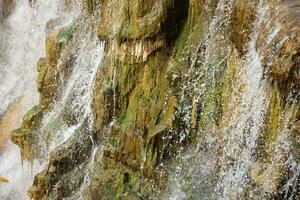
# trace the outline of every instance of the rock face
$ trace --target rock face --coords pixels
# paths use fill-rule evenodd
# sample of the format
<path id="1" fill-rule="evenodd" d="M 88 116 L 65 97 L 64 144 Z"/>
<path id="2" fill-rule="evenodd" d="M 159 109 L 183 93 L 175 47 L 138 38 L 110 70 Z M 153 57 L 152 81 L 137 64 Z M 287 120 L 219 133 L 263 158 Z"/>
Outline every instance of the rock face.
<path id="1" fill-rule="evenodd" d="M 36 145 L 40 146 L 42 145 L 37 144 L 41 134 L 40 128 L 41 126 L 42 120 L 46 113 L 49 113 L 53 107 L 54 102 L 60 98 L 61 94 L 61 88 L 63 85 L 63 78 L 68 75 L 68 66 L 71 61 L 71 57 L 74 52 L 71 44 L 70 44 L 68 53 L 63 54 L 65 59 L 59 60 L 66 43 L 70 42 L 71 36 L 72 28 L 68 27 L 62 28 L 60 24 L 49 21 L 46 38 L 46 58 L 40 58 L 37 63 L 37 68 L 38 76 L 36 81 L 37 85 L 37 89 L 40 94 L 40 99 L 39 104 L 32 108 L 23 118 L 21 127 L 13 132 L 11 138 L 13 142 L 21 147 L 21 153 L 23 158 L 31 161 L 37 157 L 39 157 L 41 149 L 37 149 Z M 50 29 L 50 24 L 54 24 Z M 46 134 L 45 137 L 49 137 Z M 58 19 L 54 21 L 59 21 Z"/>
<path id="2" fill-rule="evenodd" d="M 106 42 L 105 54 L 93 88 L 93 127 L 90 131 L 86 121 L 70 140 L 51 153 L 49 166 L 46 170 L 36 176 L 33 186 L 29 191 L 29 196 L 33 199 L 60 199 L 70 197 L 79 189 L 85 199 L 163 199 L 171 197 L 162 195 L 170 190 L 170 177 L 172 173 L 172 166 L 185 166 L 185 162 L 192 163 L 187 170 L 183 170 L 185 185 L 182 189 L 185 193 L 187 199 L 205 199 L 204 193 L 211 191 L 213 197 L 220 198 L 269 199 L 288 197 L 295 199 L 299 198 L 299 176 L 286 162 L 293 160 L 294 167 L 299 165 L 299 96 L 299 61 L 298 24 L 300 15 L 297 10 L 298 1 L 277 3 L 270 0 L 263 3 L 256 1 L 156 0 L 104 0 L 100 3 L 94 0 L 82 1 L 85 17 L 100 21 L 93 30 L 99 39 Z M 69 47 L 73 52 L 70 28 L 49 30 L 46 43 L 46 58 L 39 59 L 37 87 L 41 95 L 40 104 L 34 108 L 24 117 L 22 127 L 14 132 L 12 140 L 21 147 L 23 157 L 28 160 L 38 157 L 34 148 L 42 117 L 52 109 L 54 101 L 60 98 L 64 83 L 59 77 L 69 78 L 72 53 L 66 53 Z M 87 170 L 93 142 L 101 146 L 101 152 L 95 156 L 95 161 L 89 184 L 84 191 L 80 190 L 84 181 L 83 173 Z M 189 169 L 194 169 L 201 174 L 198 167 L 213 159 L 210 174 L 203 174 L 203 179 L 209 177 L 205 185 L 198 184 L 200 177 L 195 177 Z M 263 71 L 262 76 L 255 79 L 244 75 L 256 67 L 250 64 L 257 58 L 252 56 L 258 56 L 260 60 L 256 64 L 259 71 Z M 240 183 L 226 177 L 227 172 L 235 178 L 237 169 L 242 173 L 243 182 Z M 296 187 L 291 191 L 285 191 L 286 183 L 294 177 Z M 180 156 L 192 151 L 191 158 L 186 160 Z M 75 29 L 82 32 L 80 23 L 76 23 Z M 281 148 L 285 141 L 289 144 L 287 148 Z M 250 76 L 260 73 L 255 71 Z M 206 162 L 202 157 L 207 156 Z"/>
<path id="3" fill-rule="evenodd" d="M 4 19 L 8 17 L 13 11 L 16 4 L 16 1 L 14 0 L 1 0 L 0 2 L 0 6 L 1 10 L 0 8 L 1 13 L 0 16 L 3 16 Z"/>

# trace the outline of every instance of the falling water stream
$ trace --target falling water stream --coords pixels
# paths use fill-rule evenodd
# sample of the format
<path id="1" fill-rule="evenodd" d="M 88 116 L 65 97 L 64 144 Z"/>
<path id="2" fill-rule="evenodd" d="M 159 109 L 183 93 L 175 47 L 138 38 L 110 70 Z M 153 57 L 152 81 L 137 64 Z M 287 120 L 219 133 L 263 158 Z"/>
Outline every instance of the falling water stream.
<path id="1" fill-rule="evenodd" d="M 167 199 L 173 200 L 194 199 L 208 200 L 215 199 L 263 199 L 267 198 L 266 194 L 259 189 L 254 187 L 251 181 L 251 174 L 256 165 L 259 145 L 259 139 L 263 133 L 263 127 L 265 123 L 266 112 L 269 105 L 270 93 L 270 87 L 266 78 L 264 68 L 261 63 L 261 59 L 256 46 L 258 35 L 262 28 L 262 24 L 267 21 L 266 15 L 267 9 L 262 0 L 257 4 L 256 13 L 256 20 L 254 23 L 250 40 L 247 46 L 247 50 L 241 62 L 237 71 L 238 82 L 235 82 L 234 88 L 237 90 L 237 94 L 230 103 L 230 121 L 223 124 L 219 127 L 213 125 L 200 139 L 201 141 L 196 150 L 192 149 L 179 155 L 177 164 L 170 170 L 171 176 L 169 177 L 170 187 L 170 194 Z M 197 92 L 201 95 L 205 93 L 202 86 L 219 84 L 216 75 L 221 65 L 225 63 L 229 64 L 229 57 L 232 52 L 221 45 L 226 42 L 230 17 L 232 1 L 223 0 L 218 2 L 215 14 L 212 18 L 209 27 L 209 32 L 204 42 L 205 50 L 204 56 L 205 74 L 200 75 L 192 86 L 192 90 Z M 293 173 L 285 187 L 285 199 L 293 199 L 297 197 L 297 180 L 299 180 L 299 170 L 300 166 L 295 160 L 290 151 L 290 145 L 288 137 L 288 123 L 293 120 L 296 116 L 282 116 L 286 121 L 285 129 L 275 143 L 275 154 L 271 163 L 268 167 L 271 174 L 283 159 L 285 164 Z M 266 42 L 271 43 L 272 41 L 280 31 L 280 25 L 271 32 Z M 270 190 L 275 188 L 272 182 L 266 182 L 264 187 Z M 287 115 L 291 115 L 296 108 L 287 106 L 286 110 Z M 197 58 L 194 58 L 188 74 L 190 75 Z M 286 38 L 277 46 L 278 49 L 285 42 Z M 203 77 L 209 77 L 203 83 Z M 283 158 L 285 155 L 291 155 L 287 158 Z M 293 195 L 288 197 L 288 193 Z"/>
<path id="2" fill-rule="evenodd" d="M 221 179 L 219 185 L 223 190 L 222 195 L 223 199 L 231 198 L 235 199 L 239 197 L 239 191 L 243 191 L 247 184 L 247 174 L 253 163 L 253 156 L 255 152 L 257 143 L 263 122 L 267 103 L 266 101 L 268 92 L 268 88 L 266 86 L 266 80 L 263 79 L 263 68 L 261 65 L 259 56 L 255 48 L 255 43 L 257 39 L 259 29 L 264 16 L 264 9 L 261 4 L 258 4 L 257 22 L 255 22 L 254 32 L 249 43 L 248 52 L 245 57 L 243 70 L 241 73 L 241 77 L 245 84 L 245 88 L 241 95 L 242 101 L 241 109 L 238 111 L 238 115 L 229 127 L 225 127 L 224 132 L 224 138 L 223 149 L 224 155 L 221 159 L 221 163 L 230 162 L 229 159 L 233 159 L 235 161 L 231 168 L 224 164 L 221 168 Z"/>
<path id="3" fill-rule="evenodd" d="M 0 176 L 7 178 L 10 183 L 0 186 L 0 199 L 27 199 L 26 191 L 32 183 L 34 175 L 45 167 L 48 161 L 48 153 L 65 142 L 87 121 L 91 130 L 93 123 L 91 108 L 94 83 L 103 56 L 104 44 L 89 30 L 92 26 L 92 22 L 96 23 L 97 20 L 87 22 L 80 18 L 77 23 L 82 23 L 86 31 L 75 31 L 73 38 L 76 47 L 77 45 L 75 59 L 70 67 L 72 70 L 70 77 L 66 80 L 62 80 L 65 84 L 61 99 L 55 103 L 54 109 L 44 117 L 41 129 L 41 137 L 50 137 L 50 144 L 45 144 L 45 138 L 41 138 L 40 145 L 46 158 L 29 164 L 25 160 L 22 164 L 19 150 L 17 146 L 8 141 L 8 145 L 0 156 Z M 46 26 L 49 20 L 58 18 L 60 27 L 69 26 L 79 14 L 76 1 L 72 2 L 70 1 L 66 2 L 62 0 L 48 1 L 37 1 L 31 4 L 28 0 L 18 0 L 13 12 L 9 18 L 5 19 L 1 37 L 1 45 L 5 46 L 6 52 L 3 53 L 1 63 L 0 85 L 1 97 L 0 113 L 5 113 L 9 106 L 19 98 L 24 97 L 21 102 L 22 106 L 21 116 L 31 107 L 37 103 L 38 97 L 35 84 L 36 75 L 35 70 L 37 60 L 45 55 Z M 71 125 L 64 121 L 63 116 L 66 111 L 71 113 L 74 117 L 75 122 Z M 98 149 L 97 145 L 93 145 L 93 151 L 88 169 L 88 171 L 93 167 L 93 161 Z M 91 172 L 87 172 L 86 177 L 84 181 L 88 184 L 89 178 Z M 20 126 L 21 118 L 19 121 L 14 128 Z M 67 2 L 68 9 L 64 11 L 64 8 Z"/>
<path id="4" fill-rule="evenodd" d="M 21 118 L 27 110 L 38 103 L 38 94 L 36 90 L 36 63 L 39 58 L 45 57 L 45 46 L 47 23 L 53 19 L 59 19 L 59 28 L 81 24 L 79 29 L 75 28 L 74 33 L 67 46 L 61 53 L 63 55 L 71 52 L 73 59 L 68 66 L 70 73 L 66 76 L 59 76 L 62 85 L 60 98 L 55 100 L 52 110 L 44 115 L 41 123 L 39 138 L 36 148 L 40 151 L 39 158 L 31 163 L 21 160 L 19 148 L 7 140 L 3 149 L 0 149 L 0 177 L 5 177 L 9 182 L 0 186 L 0 199 L 7 200 L 18 199 L 28 199 L 26 193 L 28 189 L 32 184 L 34 175 L 43 170 L 49 162 L 50 152 L 65 146 L 72 137 L 84 127 L 92 134 L 94 123 L 92 108 L 93 94 L 96 79 L 104 56 L 105 42 L 101 41 L 95 34 L 94 28 L 99 22 L 99 13 L 94 13 L 95 17 L 87 18 L 76 0 L 68 1 L 72 6 L 65 10 L 65 0 L 37 0 L 33 3 L 27 0 L 17 0 L 12 13 L 2 23 L 0 17 L 0 50 L 5 49 L 0 54 L 0 119 L 16 107 L 20 108 L 14 120 L 15 125 L 12 129 L 19 127 L 21 123 Z M 167 194 L 164 194 L 164 199 L 177 200 L 186 199 L 217 200 L 241 199 L 245 196 L 249 199 L 263 198 L 265 194 L 261 189 L 253 186 L 251 176 L 257 164 L 257 156 L 259 143 L 269 104 L 271 89 L 266 78 L 259 51 L 256 45 L 262 25 L 267 21 L 266 15 L 267 9 L 263 1 L 259 1 L 256 10 L 256 16 L 250 40 L 246 46 L 246 52 L 240 61 L 236 76 L 235 88 L 239 94 L 230 101 L 230 122 L 224 122 L 219 125 L 210 124 L 207 133 L 202 134 L 196 149 L 190 149 L 183 151 L 175 158 L 179 160 L 175 165 L 170 167 Z M 203 41 L 199 41 L 186 78 L 189 79 L 197 66 L 199 49 L 205 46 L 200 66 L 205 69 L 203 73 L 199 73 L 191 82 L 183 87 L 182 102 L 187 96 L 186 91 L 191 90 L 197 93 L 196 100 L 201 99 L 207 91 L 204 87 L 209 86 L 215 89 L 220 82 L 219 77 L 224 66 L 229 67 L 231 60 L 232 50 L 228 45 L 227 35 L 230 28 L 230 17 L 234 0 L 219 0 L 217 6 L 216 11 L 210 18 L 208 29 L 208 33 Z M 296 198 L 297 181 L 300 176 L 300 167 L 291 152 L 288 133 L 290 123 L 295 117 L 293 111 L 297 105 L 287 98 L 288 103 L 281 117 L 285 123 L 282 134 L 273 142 L 275 146 L 272 159 L 266 170 L 272 171 L 282 162 L 291 169 L 291 176 L 284 186 L 284 199 L 291 199 Z M 70 200 L 76 199 L 83 200 L 83 194 L 90 184 L 96 158 L 102 148 L 91 137 L 92 148 L 85 166 L 83 182 L 77 191 L 73 191 Z M 278 26 L 269 35 L 266 42 L 270 44 L 280 31 L 282 27 Z M 185 114 L 186 121 L 190 121 L 191 107 L 181 108 Z M 63 61 L 62 55 L 56 67 L 58 69 Z M 273 190 L 272 183 L 264 187 Z M 180 135 L 183 142 L 185 136 L 183 131 Z"/>
<path id="5" fill-rule="evenodd" d="M 47 1 L 41 0 L 37 0 L 34 4 L 27 0 L 17 0 L 13 11 L 9 17 L 3 21 L 1 32 L 1 46 L 5 46 L 5 51 L 1 52 L 0 61 L 0 102 L 0 116 L 5 114 L 9 106 L 15 106 L 19 105 L 21 108 L 15 117 L 20 117 L 14 120 L 18 121 L 13 128 L 20 126 L 21 118 L 29 108 L 38 103 L 38 95 L 35 80 L 37 75 L 36 70 L 36 63 L 38 59 L 45 56 L 46 25 L 50 19 L 62 17 L 67 24 L 74 18 L 76 12 L 66 12 L 61 9 L 63 1 L 55 0 Z M 43 168 L 37 161 L 29 164 L 25 161 L 21 162 L 20 152 L 19 148 L 8 140 L 6 147 L 0 155 L 0 176 L 5 177 L 10 183 L 0 185 L 0 199 L 28 199 L 26 192 L 32 183 L 34 175 Z"/>

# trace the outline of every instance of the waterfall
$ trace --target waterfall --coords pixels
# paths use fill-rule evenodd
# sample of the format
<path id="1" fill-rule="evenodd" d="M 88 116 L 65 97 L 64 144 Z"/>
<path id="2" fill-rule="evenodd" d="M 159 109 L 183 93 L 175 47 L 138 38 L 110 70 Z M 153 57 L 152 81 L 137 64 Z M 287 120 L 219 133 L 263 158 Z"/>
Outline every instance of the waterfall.
<path id="1" fill-rule="evenodd" d="M 157 0 L 153 1 L 127 0 L 0 0 L 0 199 L 6 200 L 19 199 L 66 199 L 70 200 L 97 199 L 168 199 L 173 200 L 196 199 L 206 200 L 265 199 L 277 199 L 294 200 L 299 198 L 300 166 L 300 84 L 298 28 L 300 0 L 295 2 L 266 0 L 253 1 L 239 0 Z"/>
<path id="2" fill-rule="evenodd" d="M 70 1 L 66 2 L 62 0 L 50 1 L 38 1 L 31 3 L 27 0 L 18 0 L 11 16 L 6 20 L 1 39 L 1 45 L 5 45 L 4 59 L 1 62 L 1 70 L 0 79 L 1 83 L 0 90 L 2 94 L 0 98 L 2 102 L 0 109 L 1 113 L 5 113 L 9 106 L 18 98 L 22 97 L 22 114 L 31 107 L 38 103 L 38 98 L 35 81 L 36 77 L 36 63 L 38 59 L 45 56 L 46 28 L 50 19 L 60 19 L 59 26 L 63 27 L 73 23 L 75 18 L 78 18 L 77 23 L 80 23 L 86 31 L 75 31 L 73 38 L 73 43 L 76 46 L 74 55 L 75 59 L 70 67 L 71 71 L 71 75 L 65 80 L 62 76 L 63 90 L 60 100 L 55 103 L 53 110 L 44 116 L 42 125 L 40 129 L 42 133 L 37 148 L 41 147 L 42 153 L 45 157 L 30 164 L 25 161 L 21 162 L 20 152 L 17 146 L 8 141 L 9 143 L 0 158 L 1 165 L 0 170 L 0 175 L 8 179 L 10 183 L 0 186 L 0 197 L 6 199 L 27 199 L 26 192 L 32 183 L 35 174 L 45 168 L 48 162 L 48 156 L 51 151 L 65 143 L 74 134 L 76 130 L 82 127 L 84 122 L 88 123 L 91 132 L 93 125 L 92 104 L 94 83 L 103 56 L 104 44 L 94 35 L 92 29 L 92 23 L 96 24 L 97 20 L 87 22 L 83 17 L 77 17 L 80 15 L 78 3 Z M 88 184 L 95 157 L 98 147 L 95 143 L 92 153 L 87 175 L 85 179 L 85 184 Z M 70 113 L 73 117 L 71 122 L 64 121 L 66 111 Z M 74 7 L 67 10 L 63 8 L 65 4 L 69 4 Z M 19 121 L 14 128 L 20 126 L 21 118 Z M 63 60 L 59 60 L 57 66 L 58 67 Z M 69 52 L 65 50 L 62 55 Z M 81 190 L 85 190 L 83 185 Z"/>
<path id="3" fill-rule="evenodd" d="M 263 78 L 264 72 L 260 59 L 255 46 L 261 23 L 264 18 L 264 9 L 261 3 L 258 5 L 257 22 L 255 22 L 253 34 L 249 43 L 248 52 L 245 56 L 244 66 L 240 73 L 245 88 L 241 95 L 242 104 L 240 108 L 237 112 L 238 116 L 234 117 L 232 122 L 224 129 L 223 150 L 224 154 L 222 158 L 220 158 L 222 167 L 221 168 L 221 179 L 219 185 L 222 189 L 222 199 L 239 198 L 239 191 L 243 191 L 247 184 L 249 170 L 253 163 L 253 156 L 255 153 L 259 136 L 264 120 L 265 111 L 267 107 L 267 99 L 268 89 L 266 86 L 266 80 Z M 231 158 L 233 161 L 232 166 L 228 166 L 226 163 L 230 162 Z"/>
<path id="4" fill-rule="evenodd" d="M 61 8 L 62 1 L 56 0 L 46 1 L 38 0 L 33 3 L 27 0 L 17 0 L 13 11 L 10 16 L 1 23 L 1 36 L 0 47 L 4 46 L 4 52 L 1 52 L 0 61 L 0 116 L 5 114 L 11 104 L 18 104 L 21 108 L 15 120 L 18 121 L 13 128 L 20 126 L 21 118 L 29 108 L 38 103 L 38 94 L 36 88 L 36 84 L 35 80 L 37 75 L 36 70 L 36 64 L 38 59 L 45 56 L 45 38 L 46 40 L 45 30 L 47 22 L 51 19 L 59 17 L 63 17 L 67 24 L 74 17 L 76 13 L 67 12 L 63 12 Z M 27 199 L 26 192 L 32 183 L 34 175 L 43 168 L 37 161 L 30 164 L 25 161 L 22 164 L 19 148 L 8 140 L 4 150 L 0 155 L 0 176 L 7 178 L 9 183 L 0 185 L 0 199 Z"/>
<path id="5" fill-rule="evenodd" d="M 258 37 L 268 20 L 268 9 L 262 0 L 257 4 L 256 13 L 256 19 L 253 24 L 249 42 L 246 47 L 246 53 L 238 63 L 234 63 L 237 67 L 235 73 L 230 78 L 233 83 L 234 95 L 229 98 L 229 108 L 222 118 L 220 124 L 213 124 L 201 134 L 200 141 L 196 149 L 192 148 L 176 157 L 179 162 L 170 168 L 169 187 L 169 194 L 167 198 L 172 200 L 193 199 L 268 199 L 267 193 L 253 183 L 258 164 L 260 138 L 264 136 L 267 112 L 270 105 L 271 91 L 270 81 L 267 77 L 267 72 L 262 63 L 257 43 Z M 201 97 L 207 93 L 206 85 L 211 86 L 220 84 L 220 79 L 216 76 L 221 65 L 225 63 L 227 69 L 232 61 L 230 57 L 233 53 L 227 46 L 228 34 L 233 1 L 218 1 L 215 13 L 210 22 L 209 29 L 204 41 L 205 51 L 202 59 L 205 72 L 196 79 L 192 80 L 192 91 L 197 91 L 199 95 L 197 99 L 201 102 Z M 294 103 L 289 103 L 281 117 L 284 122 L 284 127 L 276 141 L 272 142 L 275 151 L 271 163 L 259 171 L 266 170 L 266 176 L 275 176 L 280 166 L 284 165 L 288 167 L 292 174 L 284 187 L 285 199 L 295 199 L 299 177 L 299 165 L 291 152 L 291 140 L 288 131 L 290 131 L 289 124 L 295 120 L 294 110 L 297 110 Z M 267 37 L 266 43 L 270 44 L 281 30 L 281 26 L 276 26 Z M 265 190 L 270 192 L 275 190 L 274 182 L 270 181 L 262 184 Z M 188 74 L 190 77 L 197 59 L 194 56 Z M 281 42 L 276 45 L 278 49 L 287 39 L 286 35 Z M 195 54 L 199 54 L 199 44 Z M 216 95 L 212 98 L 221 98 Z M 187 90 L 189 86 L 182 90 Z"/>
<path id="6" fill-rule="evenodd" d="M 48 136 L 50 134 L 53 139 L 51 143 L 50 151 L 54 149 L 68 140 L 75 131 L 77 129 L 81 127 L 86 120 L 88 120 L 89 128 L 92 131 L 93 121 L 92 108 L 93 92 L 93 88 L 95 80 L 103 55 L 104 47 L 104 43 L 99 41 L 95 38 L 90 38 L 91 42 L 86 38 L 84 38 L 85 43 L 81 45 L 79 51 L 80 53 L 76 59 L 74 63 L 73 70 L 72 74 L 68 80 L 63 93 L 61 100 L 57 102 L 53 111 L 48 114 L 44 117 L 43 124 L 41 128 L 42 132 L 47 132 L 51 126 L 55 126 L 51 133 L 47 133 Z M 76 122 L 70 126 L 66 123 L 60 123 L 60 125 L 57 125 L 58 120 L 59 121 L 63 122 L 63 116 L 67 109 L 69 111 L 74 115 L 75 119 L 71 119 Z M 82 41 L 80 37 L 78 41 Z"/>

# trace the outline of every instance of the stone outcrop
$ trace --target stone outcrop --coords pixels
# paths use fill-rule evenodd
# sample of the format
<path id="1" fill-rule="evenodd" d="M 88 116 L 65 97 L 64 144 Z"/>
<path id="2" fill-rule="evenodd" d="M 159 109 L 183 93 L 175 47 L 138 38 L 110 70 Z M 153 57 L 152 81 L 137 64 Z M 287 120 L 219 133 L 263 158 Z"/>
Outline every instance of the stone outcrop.
<path id="1" fill-rule="evenodd" d="M 96 144 L 101 144 L 103 150 L 96 157 L 89 187 L 83 194 L 84 198 L 91 200 L 106 199 L 161 199 L 167 186 L 168 178 L 168 166 L 174 164 L 177 155 L 188 150 L 198 151 L 205 144 L 212 146 L 219 142 L 226 142 L 225 131 L 235 128 L 228 125 L 239 115 L 243 104 L 241 95 L 245 90 L 245 84 L 242 79 L 245 56 L 251 50 L 257 51 L 262 60 L 268 89 L 268 94 L 265 101 L 268 102 L 259 140 L 252 159 L 254 164 L 249 167 L 248 187 L 254 190 L 254 198 L 262 197 L 255 192 L 263 190 L 269 199 L 282 196 L 283 182 L 290 178 L 292 172 L 284 165 L 290 152 L 298 159 L 299 150 L 298 131 L 300 114 L 299 103 L 299 76 L 298 71 L 299 63 L 298 22 L 299 14 L 296 10 L 298 1 L 282 3 L 267 1 L 266 18 L 256 30 L 254 25 L 260 20 L 257 1 L 224 1 L 229 8 L 220 7 L 220 1 L 192 0 L 104 0 L 100 3 L 94 0 L 82 1 L 85 15 L 92 18 L 100 10 L 100 21 L 95 32 L 99 39 L 106 42 L 105 54 L 93 90 L 93 107 L 94 125 L 93 130 L 84 129 L 85 123 L 80 132 L 63 146 L 52 152 L 48 169 L 37 175 L 28 195 L 34 199 L 60 199 L 69 197 L 82 183 L 82 174 L 85 170 L 92 146 L 91 141 L 83 134 L 91 135 Z M 39 122 L 45 112 L 51 110 L 52 102 L 59 97 L 63 83 L 56 76 L 67 78 L 69 73 L 68 64 L 72 57 L 66 53 L 62 55 L 62 48 L 72 48 L 72 42 L 66 46 L 72 34 L 72 27 L 62 29 L 49 31 L 46 43 L 46 58 L 39 59 L 37 84 L 41 97 L 40 105 L 34 108 L 24 117 L 22 127 L 13 133 L 13 141 L 21 147 L 24 158 L 30 158 L 32 140 L 38 132 Z M 284 135 L 285 123 L 290 129 L 288 140 L 293 145 L 289 152 L 283 151 L 278 161 L 275 149 L 281 135 Z M 227 164 L 237 161 L 225 154 L 222 144 L 217 144 L 214 154 L 215 158 L 223 156 Z M 213 170 L 213 176 L 225 167 L 216 160 Z M 193 187 L 184 188 L 188 196 L 197 195 Z M 250 200 L 249 192 L 242 190 L 239 197 Z M 249 49 L 255 32 L 258 36 L 253 49 Z M 216 178 L 210 178 L 210 186 L 215 184 Z M 74 177 L 75 183 L 71 183 L 70 176 Z M 76 24 L 75 29 L 80 29 L 80 24 Z M 190 176 L 188 181 L 194 180 Z M 198 160 L 203 161 L 198 155 Z"/>
<path id="2" fill-rule="evenodd" d="M 36 175 L 34 181 L 33 186 L 29 189 L 28 194 L 30 198 L 35 199 L 48 199 L 48 197 L 51 197 L 59 199 L 67 197 L 79 188 L 83 181 L 85 174 L 81 172 L 86 168 L 87 165 L 86 160 L 91 156 L 90 154 L 92 146 L 92 142 L 88 135 L 86 130 L 83 128 L 77 131 L 67 144 L 55 150 L 50 156 L 50 162 L 47 169 Z"/>
<path id="3" fill-rule="evenodd" d="M 36 106 L 31 109 L 23 118 L 21 127 L 13 132 L 11 137 L 13 142 L 21 147 L 22 158 L 29 160 L 32 160 L 38 156 L 38 149 L 35 144 L 38 143 L 40 133 L 39 129 L 42 122 L 43 116 L 50 110 L 53 105 L 54 101 L 60 97 L 61 93 L 61 88 L 63 84 L 59 78 L 66 76 L 68 69 L 68 64 L 71 59 L 72 50 L 70 50 L 68 54 L 64 54 L 64 59 L 60 61 L 59 60 L 62 53 L 62 50 L 66 44 L 70 39 L 70 31 L 67 26 L 67 28 L 58 28 L 47 29 L 48 32 L 46 40 L 46 58 L 42 58 L 38 60 L 37 64 L 37 68 L 38 76 L 36 81 L 37 85 L 37 89 L 40 94 L 40 103 Z"/>

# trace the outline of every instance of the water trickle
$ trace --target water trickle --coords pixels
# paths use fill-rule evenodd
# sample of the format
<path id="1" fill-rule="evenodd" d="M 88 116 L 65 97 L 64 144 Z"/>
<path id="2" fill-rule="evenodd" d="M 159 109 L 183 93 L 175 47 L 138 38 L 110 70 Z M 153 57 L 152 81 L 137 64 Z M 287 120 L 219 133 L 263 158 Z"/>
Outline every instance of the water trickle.
<path id="1" fill-rule="evenodd" d="M 84 177 L 83 182 L 81 185 L 79 190 L 74 192 L 76 193 L 75 194 L 68 198 L 66 199 L 71 200 L 84 200 L 84 196 L 83 198 L 84 193 L 88 188 L 90 185 L 93 173 L 93 172 L 95 165 L 95 161 L 97 154 L 98 156 L 100 151 L 101 153 L 101 149 L 99 149 L 99 146 L 94 145 L 96 144 L 93 144 L 92 153 L 89 159 L 88 165 L 87 166 L 84 172 L 85 176 Z"/>
<path id="2" fill-rule="evenodd" d="M 265 110 L 266 112 L 268 88 L 266 86 L 266 80 L 263 79 L 263 68 L 261 64 L 260 59 L 255 47 L 259 29 L 264 16 L 264 9 L 260 3 L 259 5 L 257 19 L 251 41 L 249 42 L 248 52 L 245 57 L 245 63 L 243 69 L 240 74 L 245 88 L 241 95 L 241 99 L 242 103 L 241 107 L 238 111 L 238 116 L 234 117 L 232 122 L 224 130 L 223 156 L 221 159 L 221 179 L 219 184 L 220 190 L 223 190 L 222 195 L 222 199 L 238 198 L 247 186 L 249 178 L 248 175 L 250 168 L 253 163 L 253 158 L 257 146 L 257 142 L 264 120 Z M 230 165 L 222 164 L 227 162 L 232 162 Z"/>
<path id="3" fill-rule="evenodd" d="M 42 132 L 47 132 L 50 127 L 54 127 L 52 131 L 47 133 L 47 137 L 53 138 L 51 144 L 50 151 L 67 141 L 77 129 L 81 127 L 84 122 L 88 120 L 89 129 L 91 132 L 93 125 L 92 105 L 93 97 L 93 88 L 95 80 L 103 55 L 104 47 L 104 43 L 99 41 L 97 38 L 90 38 L 89 40 L 85 39 L 85 43 L 80 47 L 79 51 L 80 53 L 76 59 L 73 66 L 73 71 L 65 87 L 61 100 L 57 102 L 52 112 L 45 116 L 43 123 Z M 66 111 L 71 113 L 73 116 L 69 126 L 66 121 L 65 123 L 63 118 Z"/>

